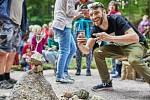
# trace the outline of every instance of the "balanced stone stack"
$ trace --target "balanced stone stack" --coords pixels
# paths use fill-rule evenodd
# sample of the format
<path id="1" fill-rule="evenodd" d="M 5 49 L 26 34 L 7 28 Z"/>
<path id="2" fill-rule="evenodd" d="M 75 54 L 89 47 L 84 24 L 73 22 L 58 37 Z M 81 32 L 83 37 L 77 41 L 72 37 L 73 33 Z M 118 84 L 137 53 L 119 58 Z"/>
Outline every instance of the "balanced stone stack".
<path id="1" fill-rule="evenodd" d="M 26 73 L 22 79 L 18 81 L 16 85 L 14 87 L 10 94 L 10 96 L 5 99 L 8 100 L 58 100 L 58 99 L 52 88 L 51 84 L 44 78 L 43 74 L 42 65 L 42 61 L 44 60 L 40 59 L 43 57 L 38 54 L 38 57 L 37 55 L 33 55 L 31 58 L 31 62 L 33 67 L 35 67 L 30 71 L 26 72 Z M 38 59 L 35 58 L 39 57 L 38 58 Z"/>

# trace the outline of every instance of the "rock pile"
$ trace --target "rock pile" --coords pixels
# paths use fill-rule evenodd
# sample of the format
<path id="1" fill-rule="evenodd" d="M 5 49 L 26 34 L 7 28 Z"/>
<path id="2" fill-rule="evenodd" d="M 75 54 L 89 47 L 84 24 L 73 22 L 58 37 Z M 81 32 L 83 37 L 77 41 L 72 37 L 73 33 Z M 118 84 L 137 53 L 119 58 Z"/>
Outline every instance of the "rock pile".
<path id="1" fill-rule="evenodd" d="M 103 100 L 105 99 L 99 96 L 95 95 L 90 96 L 89 92 L 83 89 L 81 89 L 81 90 L 73 92 L 64 92 L 64 95 L 59 98 L 61 100 Z"/>
<path id="2" fill-rule="evenodd" d="M 11 93 L 10 92 L 10 96 L 5 100 L 58 100 L 58 99 L 52 88 L 50 84 L 44 77 L 42 74 L 43 73 L 35 73 L 34 71 L 31 71 L 27 72 L 25 76 L 24 76 L 21 81 L 20 79 L 14 87 Z"/>
<path id="3" fill-rule="evenodd" d="M 43 73 L 42 61 L 43 61 L 42 57 L 39 53 L 35 53 L 31 58 L 31 63 L 33 67 L 33 69 L 27 72 L 26 73 L 22 79 L 18 81 L 16 85 L 14 87 L 10 94 L 10 96 L 5 99 L 8 100 L 58 100 L 58 99 L 52 88 L 51 84 L 44 78 Z"/>

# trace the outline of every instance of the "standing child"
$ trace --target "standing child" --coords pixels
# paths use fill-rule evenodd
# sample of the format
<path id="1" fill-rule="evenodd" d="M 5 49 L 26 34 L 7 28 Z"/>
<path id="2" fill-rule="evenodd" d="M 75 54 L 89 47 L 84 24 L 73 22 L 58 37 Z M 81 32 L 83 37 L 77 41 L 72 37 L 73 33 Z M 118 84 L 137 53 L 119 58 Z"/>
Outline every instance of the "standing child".
<path id="1" fill-rule="evenodd" d="M 89 15 L 87 7 L 88 3 L 89 4 L 93 2 L 89 0 L 78 0 L 80 1 L 76 3 L 76 6 L 78 7 L 75 7 L 81 11 L 84 10 L 87 12 L 84 14 L 84 17 L 77 19 L 74 21 L 75 31 L 74 30 L 75 36 L 75 38 L 76 36 L 75 40 L 78 40 L 76 39 L 80 33 L 82 31 L 84 31 L 86 39 L 87 37 L 88 39 L 91 35 L 91 29 L 92 23 L 93 23 L 89 17 Z M 77 45 L 77 42 L 76 44 L 77 47 L 76 56 L 77 70 L 75 74 L 76 75 L 80 75 L 81 73 L 81 69 L 82 69 L 81 65 L 82 59 L 82 53 L 79 49 Z M 91 49 L 89 54 L 86 55 L 86 76 L 91 76 L 91 72 L 90 68 L 91 70 L 91 65 L 93 54 L 93 49 Z"/>

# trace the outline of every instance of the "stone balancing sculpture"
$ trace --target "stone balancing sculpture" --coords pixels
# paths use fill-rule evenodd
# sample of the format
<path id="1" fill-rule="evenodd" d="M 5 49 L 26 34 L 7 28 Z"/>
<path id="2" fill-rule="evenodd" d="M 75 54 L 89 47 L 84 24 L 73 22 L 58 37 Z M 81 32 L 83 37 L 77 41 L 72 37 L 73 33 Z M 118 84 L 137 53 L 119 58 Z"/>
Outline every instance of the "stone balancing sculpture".
<path id="1" fill-rule="evenodd" d="M 37 46 L 36 48 L 33 55 L 32 54 L 31 59 L 29 63 L 32 65 L 32 69 L 31 70 L 26 72 L 24 76 L 23 76 L 21 80 L 18 80 L 18 81 L 12 90 L 9 96 L 9 97 L 6 98 L 6 100 L 58 100 L 58 98 L 52 88 L 51 84 L 47 81 L 43 75 L 43 63 L 45 63 L 45 59 L 44 59 L 43 55 L 38 52 L 37 51 Z M 38 43 L 41 41 L 38 41 L 37 44 L 38 46 Z"/>

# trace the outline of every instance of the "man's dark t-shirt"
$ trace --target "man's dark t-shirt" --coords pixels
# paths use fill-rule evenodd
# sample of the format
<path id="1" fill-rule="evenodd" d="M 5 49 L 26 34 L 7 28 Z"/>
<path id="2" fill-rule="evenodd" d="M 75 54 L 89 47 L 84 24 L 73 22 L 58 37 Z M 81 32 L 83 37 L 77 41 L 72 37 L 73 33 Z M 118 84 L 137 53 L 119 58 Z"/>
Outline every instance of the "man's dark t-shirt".
<path id="1" fill-rule="evenodd" d="M 108 17 L 108 23 L 109 27 L 108 25 L 108 30 L 105 31 L 100 28 L 101 27 L 93 26 L 93 30 L 92 33 L 105 32 L 108 34 L 114 33 L 116 35 L 114 36 L 124 35 L 127 30 L 131 28 L 133 28 L 133 29 L 138 35 L 140 39 L 140 43 L 144 44 L 146 47 L 146 44 L 145 37 L 139 32 L 137 30 L 127 19 L 122 16 L 118 15 L 110 15 L 106 16 Z M 92 38 L 94 38 L 96 37 L 92 35 Z"/>

